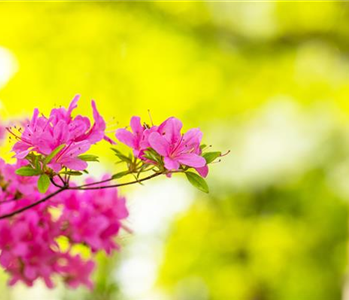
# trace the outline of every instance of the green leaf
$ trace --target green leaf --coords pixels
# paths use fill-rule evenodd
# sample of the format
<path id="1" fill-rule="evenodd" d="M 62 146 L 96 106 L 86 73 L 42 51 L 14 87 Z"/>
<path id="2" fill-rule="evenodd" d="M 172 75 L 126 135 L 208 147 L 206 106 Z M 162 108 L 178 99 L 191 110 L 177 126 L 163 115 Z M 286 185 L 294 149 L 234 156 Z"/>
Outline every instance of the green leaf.
<path id="1" fill-rule="evenodd" d="M 112 176 L 112 179 L 118 179 L 123 177 L 124 176 L 128 175 L 129 173 L 129 171 L 125 171 L 117 173 Z"/>
<path id="2" fill-rule="evenodd" d="M 16 170 L 15 172 L 17 175 L 26 176 L 35 176 L 40 175 L 40 171 L 38 170 L 33 169 L 31 166 L 26 166 L 22 167 Z"/>
<path id="3" fill-rule="evenodd" d="M 192 172 L 187 172 L 185 173 L 188 180 L 193 186 L 206 193 L 209 193 L 209 188 L 206 182 L 203 178 L 196 174 Z"/>
<path id="4" fill-rule="evenodd" d="M 65 146 L 65 144 L 63 144 L 61 145 L 56 148 L 45 158 L 44 163 L 46 166 Z"/>
<path id="5" fill-rule="evenodd" d="M 117 157 L 122 161 L 129 162 L 127 163 L 132 163 L 132 157 L 130 158 L 121 153 L 120 151 L 114 148 L 111 148 L 114 152 Z"/>
<path id="6" fill-rule="evenodd" d="M 79 176 L 83 175 L 83 173 L 79 171 L 75 171 L 69 170 L 71 171 L 66 171 L 59 173 L 62 174 L 63 174 L 75 176 Z"/>
<path id="7" fill-rule="evenodd" d="M 159 162 L 157 163 L 161 163 L 161 158 L 158 153 L 154 150 L 153 149 L 149 149 L 144 151 L 145 157 L 152 161 Z"/>
<path id="8" fill-rule="evenodd" d="M 202 155 L 205 159 L 207 164 L 210 164 L 211 163 L 216 159 L 221 156 L 221 152 L 217 152 L 219 151 L 215 152 L 207 152 Z"/>
<path id="9" fill-rule="evenodd" d="M 37 182 L 38 189 L 40 193 L 45 193 L 48 189 L 50 185 L 50 179 L 48 175 L 47 174 L 43 174 L 39 177 L 38 184 Z"/>
<path id="10" fill-rule="evenodd" d="M 90 162 L 91 161 L 95 162 L 99 162 L 98 157 L 99 156 L 87 154 L 85 155 L 79 155 L 78 158 L 84 161 Z"/>
<path id="11" fill-rule="evenodd" d="M 41 170 L 41 167 L 39 161 L 39 156 L 35 156 L 34 161 L 34 166 L 36 170 Z"/>
<path id="12" fill-rule="evenodd" d="M 200 147 L 201 151 L 202 150 L 208 146 L 205 144 L 201 144 Z"/>

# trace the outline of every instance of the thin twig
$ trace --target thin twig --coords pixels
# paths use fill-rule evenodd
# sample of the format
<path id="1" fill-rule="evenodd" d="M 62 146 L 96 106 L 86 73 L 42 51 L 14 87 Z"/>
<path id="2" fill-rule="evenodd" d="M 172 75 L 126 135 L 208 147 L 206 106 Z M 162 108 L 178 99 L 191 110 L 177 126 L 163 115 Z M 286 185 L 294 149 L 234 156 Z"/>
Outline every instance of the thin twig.
<path id="1" fill-rule="evenodd" d="M 114 188 L 124 186 L 131 185 L 145 181 L 153 178 L 163 174 L 164 173 L 156 173 L 154 174 L 149 176 L 142 179 L 137 180 L 129 182 L 111 185 L 103 186 L 96 186 L 98 187 L 92 186 L 93 187 L 84 185 L 75 187 L 70 187 L 67 189 L 76 190 L 97 190 L 101 189 Z M 97 184 L 104 183 L 110 181 L 110 179 L 108 180 L 107 181 L 105 180 L 94 184 Z"/>
<path id="2" fill-rule="evenodd" d="M 85 185 L 81 185 L 79 186 L 73 187 L 66 185 L 60 188 L 54 192 L 39 200 L 27 206 L 21 208 L 10 213 L 6 214 L 0 216 L 0 220 L 4 219 L 9 218 L 27 210 L 47 201 L 56 195 L 60 193 L 65 190 L 97 190 L 102 189 L 113 188 L 130 185 L 145 181 L 161 175 L 165 173 L 162 172 L 161 173 L 157 173 L 136 181 L 134 181 L 123 183 L 105 186 L 90 187 Z M 93 183 L 95 184 L 99 184 L 107 182 L 114 179 L 110 179 L 108 180 L 104 180 L 97 182 Z"/>
<path id="3" fill-rule="evenodd" d="M 40 204 L 48 200 L 58 194 L 67 189 L 68 188 L 63 187 L 48 195 L 40 200 L 33 203 L 20 209 L 14 211 L 10 213 L 6 214 L 0 216 L 0 220 L 4 219 L 9 218 L 27 210 Z"/>
<path id="4" fill-rule="evenodd" d="M 51 183 L 55 186 L 59 188 L 62 188 L 63 186 L 58 185 L 54 180 L 53 178 L 50 178 Z"/>

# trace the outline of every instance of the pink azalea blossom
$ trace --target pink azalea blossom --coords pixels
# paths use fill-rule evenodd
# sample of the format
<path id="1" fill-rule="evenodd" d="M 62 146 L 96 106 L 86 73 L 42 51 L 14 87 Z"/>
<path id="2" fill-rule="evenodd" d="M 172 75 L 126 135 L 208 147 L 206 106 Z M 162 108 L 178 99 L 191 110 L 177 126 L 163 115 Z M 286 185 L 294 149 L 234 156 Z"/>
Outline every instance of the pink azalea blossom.
<path id="1" fill-rule="evenodd" d="M 118 140 L 133 149 L 134 155 L 138 158 L 140 155 L 141 151 L 149 147 L 150 147 L 148 140 L 149 135 L 157 130 L 157 126 L 153 126 L 150 128 L 141 125 L 140 117 L 136 116 L 133 116 L 130 121 L 130 125 L 132 132 L 125 129 L 118 129 L 116 132 L 116 136 Z"/>
<path id="2" fill-rule="evenodd" d="M 53 278 L 57 275 L 61 276 L 69 287 L 75 288 L 81 285 L 92 288 L 93 284 L 90 278 L 94 267 L 93 256 L 89 260 L 84 260 L 80 257 L 72 254 L 71 249 L 74 244 L 83 244 L 89 247 L 93 252 L 104 251 L 109 254 L 120 248 L 114 239 L 119 235 L 122 221 L 128 216 L 125 198 L 119 196 L 115 189 L 104 189 L 106 190 L 85 191 L 70 190 L 60 194 L 45 202 L 9 219 L 0 220 L 0 264 L 10 276 L 9 284 L 13 285 L 20 281 L 29 286 L 33 285 L 37 280 L 42 279 L 49 288 L 54 288 Z M 15 175 L 15 170 L 22 164 L 21 160 L 17 165 L 9 165 L 0 159 L 0 215 L 8 213 L 26 206 L 42 198 L 36 187 L 35 178 Z M 60 237 L 66 237 L 69 241 L 69 247 L 63 251 L 57 242 Z M 51 208 L 55 208 L 60 215 L 56 216 L 51 212 Z M 52 193 L 56 188 L 52 186 L 47 193 Z M 91 183 L 90 179 L 85 183 Z"/>
<path id="3" fill-rule="evenodd" d="M 39 110 L 35 109 L 31 120 L 26 125 L 22 134 L 15 134 L 10 128 L 9 131 L 18 139 L 12 150 L 16 153 L 15 157 L 19 159 L 23 159 L 32 151 L 42 154 L 46 156 L 59 146 L 65 145 L 63 149 L 53 158 L 49 165 L 54 171 L 59 171 L 63 166 L 75 170 L 84 170 L 87 166 L 86 162 L 77 157 L 89 150 L 91 146 L 103 139 L 111 140 L 105 136 L 105 130 L 106 126 L 105 122 L 98 112 L 94 100 L 92 103 L 94 122 L 92 127 L 88 118 L 80 115 L 72 117 L 73 110 L 77 107 L 77 102 L 80 96 L 76 96 L 70 104 L 67 110 L 64 108 L 53 109 L 47 119 L 45 116 L 39 116 Z"/>
<path id="4" fill-rule="evenodd" d="M 65 223 L 69 222 L 69 226 L 65 233 L 73 242 L 88 244 L 93 252 L 104 250 L 107 254 L 111 254 L 112 250 L 116 250 L 120 247 L 115 243 L 114 238 L 118 233 L 121 227 L 121 221 L 129 215 L 125 205 L 126 203 L 125 198 L 119 196 L 117 192 L 113 189 L 102 189 L 100 190 L 94 190 L 80 193 L 72 192 L 70 196 L 66 198 L 66 202 L 64 210 L 61 217 L 61 222 Z"/>
<path id="5" fill-rule="evenodd" d="M 93 270 L 94 270 L 95 264 L 92 260 L 84 261 L 80 255 L 70 256 L 72 255 L 66 255 L 62 258 L 66 260 L 64 265 L 58 269 L 65 274 L 64 279 L 68 286 L 75 288 L 80 287 L 78 286 L 82 284 L 92 290 L 93 288 L 93 283 L 90 278 Z"/>
<path id="6" fill-rule="evenodd" d="M 184 134 L 181 134 L 182 124 L 178 119 L 171 117 L 165 121 L 159 126 L 158 131 L 150 134 L 148 140 L 151 147 L 159 154 L 164 157 L 164 164 L 166 169 L 171 170 L 178 170 L 181 164 L 183 165 L 195 168 L 203 168 L 206 166 L 206 162 L 204 158 L 200 156 L 201 152 L 200 145 L 202 137 L 202 132 L 197 128 L 191 129 Z"/>
<path id="7" fill-rule="evenodd" d="M 165 121 L 159 126 L 153 126 L 149 128 L 141 125 L 140 117 L 135 116 L 131 118 L 130 125 L 132 132 L 125 129 L 117 129 L 116 136 L 118 140 L 133 149 L 134 155 L 150 164 L 155 164 L 157 163 L 146 158 L 144 154 L 147 149 L 153 149 L 164 158 L 164 165 L 167 170 L 174 171 L 179 169 L 180 165 L 183 165 L 195 168 L 202 177 L 206 177 L 208 173 L 208 167 L 205 160 L 201 155 L 200 145 L 202 137 L 202 132 L 197 128 L 191 129 L 183 135 L 181 133 L 182 125 L 181 121 L 173 117 L 170 118 Z"/>

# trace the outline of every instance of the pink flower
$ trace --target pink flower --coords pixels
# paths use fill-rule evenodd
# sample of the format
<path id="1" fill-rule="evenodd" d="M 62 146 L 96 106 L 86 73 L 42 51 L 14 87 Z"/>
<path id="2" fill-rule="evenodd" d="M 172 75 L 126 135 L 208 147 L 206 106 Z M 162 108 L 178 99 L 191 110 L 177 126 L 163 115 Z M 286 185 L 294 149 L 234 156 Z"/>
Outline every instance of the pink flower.
<path id="1" fill-rule="evenodd" d="M 154 126 L 150 127 L 141 125 L 140 117 L 134 116 L 131 119 L 130 125 L 132 132 L 125 129 L 117 129 L 116 136 L 118 140 L 133 149 L 134 155 L 149 164 L 156 164 L 156 162 L 150 160 L 146 157 L 145 152 L 148 149 L 154 149 L 157 153 L 163 157 L 164 165 L 167 170 L 174 171 L 179 169 L 180 165 L 182 165 L 195 168 L 202 177 L 206 177 L 208 173 L 208 167 L 205 160 L 201 155 L 200 145 L 202 137 L 202 133 L 198 128 L 189 130 L 188 132 L 183 135 L 181 133 L 182 125 L 181 121 L 173 117 L 170 118 L 165 121 L 159 126 Z"/>
<path id="2" fill-rule="evenodd" d="M 77 157 L 89 150 L 90 146 L 104 139 L 108 139 L 105 135 L 105 130 L 106 126 L 105 122 L 98 112 L 94 100 L 92 103 L 94 122 L 92 127 L 88 118 L 80 115 L 72 117 L 73 110 L 77 107 L 77 103 L 79 96 L 74 97 L 67 110 L 64 108 L 52 109 L 49 117 L 39 116 L 39 112 L 36 108 L 32 118 L 26 125 L 23 133 L 15 134 L 10 128 L 9 131 L 16 137 L 17 141 L 13 148 L 16 158 L 21 159 L 25 158 L 29 153 L 33 151 L 47 156 L 59 146 L 64 145 L 60 152 L 53 158 L 49 165 L 53 170 L 58 171 L 64 166 L 70 169 L 77 170 L 84 170 L 87 166 L 86 162 Z"/>
<path id="3" fill-rule="evenodd" d="M 93 289 L 93 284 L 90 278 L 92 272 L 96 264 L 91 260 L 85 261 L 78 255 L 73 256 L 69 255 L 62 256 L 66 261 L 64 265 L 59 268 L 60 272 L 64 273 L 65 282 L 72 288 L 77 288 L 81 283 L 90 289 Z"/>
<path id="4" fill-rule="evenodd" d="M 181 164 L 183 165 L 195 168 L 204 168 L 206 165 L 206 161 L 201 155 L 200 145 L 202 137 L 202 132 L 197 128 L 188 130 L 183 136 L 181 133 L 182 124 L 178 119 L 171 117 L 165 121 L 159 126 L 158 131 L 150 134 L 148 140 L 151 147 L 159 154 L 164 157 L 164 165 L 167 170 L 178 170 Z"/>
<path id="5" fill-rule="evenodd" d="M 83 260 L 78 256 L 72 254 L 71 249 L 74 244 L 83 244 L 91 249 L 92 253 L 103 251 L 109 254 L 120 248 L 115 241 L 122 225 L 121 223 L 128 215 L 125 198 L 119 196 L 115 189 L 103 189 L 105 190 L 87 191 L 70 190 L 56 196 L 45 202 L 9 219 L 0 220 L 0 265 L 10 276 L 9 284 L 13 285 L 20 281 L 29 286 L 33 285 L 38 279 L 42 279 L 50 289 L 54 287 L 53 276 L 61 276 L 67 285 L 73 288 L 83 285 L 92 289 L 93 284 L 90 278 L 94 267 L 94 254 L 87 260 Z M 0 215 L 14 211 L 35 202 L 44 196 L 37 191 L 35 178 L 15 175 L 15 170 L 22 164 L 22 160 L 16 165 L 9 165 L 0 159 Z M 68 249 L 63 251 L 57 242 L 59 237 L 66 237 L 69 242 Z M 52 186 L 47 193 L 51 193 L 56 188 Z M 55 214 L 52 213 L 51 207 L 55 207 Z M 91 179 L 86 182 L 91 184 Z"/>
<path id="6" fill-rule="evenodd" d="M 140 117 L 136 116 L 133 116 L 130 121 L 130 125 L 132 132 L 125 129 L 118 129 L 116 132 L 116 136 L 118 140 L 133 149 L 134 155 L 139 158 L 141 150 L 150 147 L 148 140 L 149 135 L 157 130 L 157 126 L 152 126 L 151 129 L 141 125 Z"/>
<path id="7" fill-rule="evenodd" d="M 116 250 L 120 247 L 115 243 L 114 238 L 118 233 L 121 227 L 121 221 L 128 216 L 125 198 L 119 196 L 115 189 L 102 189 L 77 193 L 73 191 L 70 196 L 66 198 L 65 207 L 60 221 L 69 225 L 65 233 L 74 243 L 83 243 L 89 245 L 93 252 L 104 250 L 107 254 L 111 254 L 112 250 Z"/>

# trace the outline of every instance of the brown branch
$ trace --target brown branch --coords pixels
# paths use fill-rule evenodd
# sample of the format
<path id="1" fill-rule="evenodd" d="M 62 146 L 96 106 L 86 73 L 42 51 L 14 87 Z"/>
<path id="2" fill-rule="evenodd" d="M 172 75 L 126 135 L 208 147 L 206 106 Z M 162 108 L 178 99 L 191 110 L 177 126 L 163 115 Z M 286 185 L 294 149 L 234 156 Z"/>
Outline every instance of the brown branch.
<path id="1" fill-rule="evenodd" d="M 101 189 L 114 188 L 124 186 L 131 185 L 145 181 L 156 177 L 165 173 L 156 173 L 154 174 L 149 176 L 142 179 L 137 180 L 129 182 L 111 185 L 103 186 L 91 186 L 92 184 L 86 185 L 82 185 L 77 187 L 70 187 L 67 189 L 74 190 L 97 190 Z M 93 184 L 93 185 L 104 183 L 112 180 L 114 179 L 110 178 L 109 179 L 94 183 Z"/>
<path id="2" fill-rule="evenodd" d="M 124 186 L 131 185 L 145 181 L 154 178 L 163 174 L 165 174 L 162 172 L 160 173 L 156 173 L 154 174 L 139 180 L 123 183 L 105 186 L 97 186 L 81 185 L 76 187 L 72 187 L 68 185 L 66 186 L 60 187 L 59 189 L 43 198 L 27 206 L 21 208 L 10 213 L 2 215 L 0 215 L 0 220 L 12 217 L 27 210 L 47 201 L 58 194 L 66 190 L 96 190 L 110 188 L 114 188 Z M 110 178 L 110 179 L 97 182 L 93 183 L 94 185 L 104 183 L 113 180 L 113 178 Z"/>
<path id="3" fill-rule="evenodd" d="M 42 203 L 50 199 L 56 195 L 67 189 L 66 187 L 63 187 L 50 194 L 40 200 L 33 203 L 20 209 L 14 211 L 10 213 L 6 214 L 0 216 L 0 220 L 12 217 L 13 216 L 25 211 Z"/>

